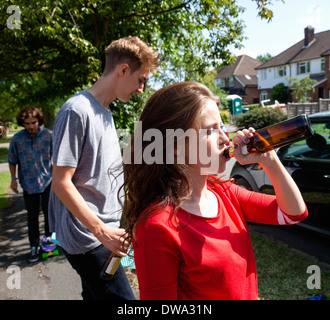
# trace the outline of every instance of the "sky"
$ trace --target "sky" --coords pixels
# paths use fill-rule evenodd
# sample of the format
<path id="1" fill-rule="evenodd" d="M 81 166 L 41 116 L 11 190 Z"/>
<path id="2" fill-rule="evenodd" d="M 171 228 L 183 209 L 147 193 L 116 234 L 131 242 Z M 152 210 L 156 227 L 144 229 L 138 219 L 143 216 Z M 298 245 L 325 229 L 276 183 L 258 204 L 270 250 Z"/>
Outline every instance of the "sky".
<path id="1" fill-rule="evenodd" d="M 268 7 L 273 11 L 274 15 L 273 19 L 269 22 L 257 17 L 257 6 L 254 0 L 237 0 L 237 4 L 246 8 L 245 12 L 240 17 L 245 23 L 244 35 L 249 38 L 243 42 L 244 48 L 239 50 L 234 48 L 231 50 L 236 56 L 245 54 L 253 58 L 268 53 L 275 56 L 279 54 L 304 38 L 304 29 L 309 25 L 315 28 L 314 32 L 318 33 L 323 31 L 330 30 L 330 0 L 284 0 L 284 4 L 281 0 L 271 0 L 271 5 Z"/>

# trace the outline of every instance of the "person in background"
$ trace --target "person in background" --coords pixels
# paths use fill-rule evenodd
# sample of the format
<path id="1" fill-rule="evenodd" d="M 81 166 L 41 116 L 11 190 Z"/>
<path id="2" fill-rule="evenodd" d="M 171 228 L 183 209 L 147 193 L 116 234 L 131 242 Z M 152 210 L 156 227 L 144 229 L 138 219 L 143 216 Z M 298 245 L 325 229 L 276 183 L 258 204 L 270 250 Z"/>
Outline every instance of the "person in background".
<path id="1" fill-rule="evenodd" d="M 5 127 L 3 125 L 1 121 L 0 124 L 0 138 L 4 135 L 5 131 Z"/>
<path id="2" fill-rule="evenodd" d="M 25 205 L 27 212 L 28 232 L 30 247 L 30 253 L 28 258 L 28 262 L 32 263 L 39 260 L 39 245 L 40 241 L 39 224 L 39 219 L 40 203 L 44 215 L 45 235 L 47 237 L 46 246 L 53 246 L 50 236 L 48 221 L 48 207 L 49 195 L 52 178 L 52 131 L 44 127 L 44 117 L 42 111 L 35 107 L 31 106 L 20 111 L 17 115 L 17 124 L 25 128 L 15 134 L 11 140 L 9 148 L 8 157 L 9 168 L 11 175 L 11 188 L 13 192 L 18 193 L 18 180 L 23 190 L 23 194 Z"/>
<path id="3" fill-rule="evenodd" d="M 54 159 L 53 178 L 49 209 L 51 230 L 56 233 L 56 239 L 63 249 L 69 262 L 81 277 L 83 299 L 136 299 L 121 265 L 111 280 L 100 279 L 100 273 L 107 257 L 111 252 L 122 257 L 127 255 L 128 244 L 124 237 L 125 230 L 119 227 L 122 213 L 120 202 L 117 197 L 118 190 L 123 180 L 122 175 L 118 175 L 117 167 L 121 165 L 121 153 L 113 119 L 109 104 L 117 98 L 124 102 L 128 102 L 132 95 L 142 93 L 150 72 L 154 71 L 159 65 L 159 55 L 150 47 L 138 38 L 130 36 L 113 42 L 105 49 L 106 61 L 103 73 L 94 85 L 87 90 L 83 91 L 72 97 L 62 106 L 56 117 L 54 127 Z"/>
<path id="4" fill-rule="evenodd" d="M 139 130 L 135 130 L 130 146 L 124 151 L 124 171 L 125 181 L 123 187 L 125 198 L 123 213 L 128 225 L 127 232 L 133 243 L 135 264 L 139 285 L 141 299 L 158 299 L 167 300 L 258 299 L 256 266 L 252 245 L 246 221 L 271 224 L 293 224 L 306 218 L 308 212 L 300 192 L 295 183 L 282 165 L 274 151 L 261 154 L 255 152 L 243 155 L 240 147 L 245 146 L 253 135 L 254 128 L 238 131 L 232 140 L 235 147 L 234 156 L 241 164 L 260 163 L 273 183 L 276 195 L 268 195 L 249 191 L 236 185 L 231 181 L 220 179 L 217 175 L 225 170 L 227 158 L 223 155 L 229 140 L 222 129 L 223 125 L 219 112 L 219 98 L 213 95 L 208 88 L 198 82 L 183 82 L 164 87 L 152 95 L 141 114 Z M 183 140 L 179 133 L 175 139 L 167 134 L 174 131 L 183 133 Z M 157 140 L 140 138 L 153 134 Z M 157 159 L 157 163 L 150 160 Z"/>

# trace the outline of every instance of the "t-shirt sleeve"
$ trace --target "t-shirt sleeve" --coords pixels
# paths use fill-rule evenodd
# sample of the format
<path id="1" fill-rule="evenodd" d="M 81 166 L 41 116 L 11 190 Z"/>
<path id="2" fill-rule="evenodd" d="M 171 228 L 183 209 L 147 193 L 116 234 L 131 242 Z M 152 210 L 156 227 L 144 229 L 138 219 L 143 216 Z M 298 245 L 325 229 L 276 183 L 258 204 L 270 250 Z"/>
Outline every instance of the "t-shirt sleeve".
<path id="1" fill-rule="evenodd" d="M 161 223 L 146 222 L 148 223 L 141 222 L 137 229 L 136 236 L 136 244 L 134 248 L 134 256 L 138 280 L 139 281 L 140 299 L 143 300 L 175 300 L 178 298 L 177 291 L 177 282 L 180 259 L 180 255 L 177 247 L 168 230 Z"/>
<path id="2" fill-rule="evenodd" d="M 81 154 L 82 147 L 84 142 L 85 131 L 84 126 L 80 117 L 74 111 L 70 110 L 66 110 L 66 111 L 59 113 L 56 119 L 53 134 L 53 160 L 56 165 L 61 166 L 77 167 Z"/>
<path id="3" fill-rule="evenodd" d="M 239 186 L 233 184 L 231 187 L 236 197 L 244 215 L 246 220 L 250 222 L 260 223 L 264 224 L 283 225 L 291 225 L 299 222 L 303 220 L 307 217 L 308 213 L 307 207 L 305 205 L 305 210 L 297 216 L 293 216 L 286 213 L 282 211 L 279 207 L 277 203 L 276 196 L 260 193 L 255 192 L 247 190 Z"/>

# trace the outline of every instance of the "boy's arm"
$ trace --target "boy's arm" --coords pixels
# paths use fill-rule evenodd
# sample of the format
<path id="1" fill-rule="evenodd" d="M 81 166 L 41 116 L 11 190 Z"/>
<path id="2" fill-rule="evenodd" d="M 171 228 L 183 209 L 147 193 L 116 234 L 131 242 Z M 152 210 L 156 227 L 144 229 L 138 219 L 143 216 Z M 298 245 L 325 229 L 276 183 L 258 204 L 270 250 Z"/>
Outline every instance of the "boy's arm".
<path id="1" fill-rule="evenodd" d="M 91 211 L 86 202 L 73 183 L 72 178 L 77 168 L 71 167 L 58 166 L 54 163 L 53 168 L 52 188 L 54 192 L 70 212 L 84 224 L 95 236 L 100 242 L 112 252 L 120 256 L 124 256 L 126 255 L 129 244 L 122 236 L 125 234 L 125 230 L 120 228 L 111 228 L 107 226 Z"/>
<path id="2" fill-rule="evenodd" d="M 14 164 L 10 164 L 9 162 L 9 168 L 11 176 L 11 184 L 10 186 L 13 192 L 18 193 L 18 188 L 16 173 L 16 165 Z M 16 178 L 16 179 L 12 179 L 15 178 Z"/>

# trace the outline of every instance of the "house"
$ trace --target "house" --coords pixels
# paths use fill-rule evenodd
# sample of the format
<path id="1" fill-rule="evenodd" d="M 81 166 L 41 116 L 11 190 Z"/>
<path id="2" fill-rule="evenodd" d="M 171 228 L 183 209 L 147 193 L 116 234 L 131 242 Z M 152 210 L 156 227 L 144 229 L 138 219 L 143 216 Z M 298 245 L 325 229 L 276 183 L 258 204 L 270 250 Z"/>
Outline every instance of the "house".
<path id="1" fill-rule="evenodd" d="M 318 82 L 314 86 L 315 90 L 312 96 L 312 102 L 316 102 L 321 98 L 330 98 L 330 66 L 329 62 L 330 56 L 330 30 L 314 34 L 314 28 L 309 26 L 304 29 L 305 35 L 304 39 L 289 48 L 263 64 L 256 67 L 258 74 L 258 87 L 260 100 L 271 99 L 272 88 L 279 83 L 283 83 L 288 88 L 288 77 L 297 78 L 301 80 L 308 76 Z M 288 101 L 280 101 L 285 103 Z"/>
<path id="2" fill-rule="evenodd" d="M 258 85 L 257 76 L 257 72 L 255 68 L 262 64 L 262 62 L 258 60 L 252 58 L 246 55 L 242 55 L 237 57 L 236 61 L 231 65 L 227 67 L 223 67 L 217 70 L 217 74 L 215 78 L 215 82 L 217 86 L 224 90 L 228 92 L 229 95 L 239 95 L 242 99 L 242 103 L 252 104 L 255 103 L 259 103 Z"/>

